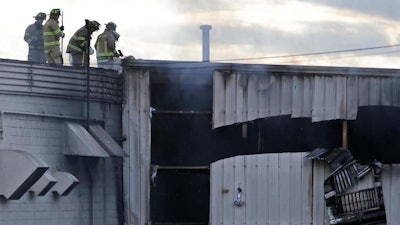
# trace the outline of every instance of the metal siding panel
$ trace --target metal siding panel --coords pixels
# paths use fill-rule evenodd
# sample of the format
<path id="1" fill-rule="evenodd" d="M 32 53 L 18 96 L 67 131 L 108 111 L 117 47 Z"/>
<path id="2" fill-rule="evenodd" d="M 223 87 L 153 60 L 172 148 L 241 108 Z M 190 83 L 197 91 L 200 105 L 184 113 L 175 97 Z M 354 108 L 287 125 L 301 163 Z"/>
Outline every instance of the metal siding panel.
<path id="1" fill-rule="evenodd" d="M 244 122 L 251 120 L 289 114 L 294 118 L 303 117 L 311 117 L 313 122 L 341 119 L 356 119 L 358 108 L 360 106 L 377 105 L 400 106 L 400 81 L 398 77 L 389 77 L 393 72 L 389 71 L 385 74 L 378 74 L 379 70 L 365 72 L 357 70 L 357 74 L 350 70 L 342 70 L 332 73 L 328 69 L 318 72 L 304 72 L 292 71 L 288 72 L 276 71 L 259 72 L 255 75 L 254 71 L 235 73 L 225 77 L 219 72 L 214 72 L 214 103 L 213 116 L 214 128 L 221 126 Z M 226 83 L 221 81 L 226 78 Z M 241 83 L 235 86 L 236 82 Z"/>
<path id="2" fill-rule="evenodd" d="M 400 198 L 399 192 L 400 186 L 400 164 L 392 164 L 390 165 L 384 165 L 384 169 L 382 173 L 382 178 L 384 198 L 387 220 L 388 224 L 397 225 L 400 220 L 399 206 Z"/>
<path id="3" fill-rule="evenodd" d="M 239 123 L 243 121 L 246 121 L 247 109 L 248 111 L 247 104 L 247 78 L 246 74 L 235 73 L 234 75 L 236 80 L 236 103 L 233 114 L 234 114 L 235 118 L 235 123 Z"/>
<path id="4" fill-rule="evenodd" d="M 313 77 L 308 76 L 304 76 L 303 79 L 303 91 L 304 89 L 303 96 L 303 104 L 302 117 L 312 117 L 312 113 L 313 97 L 314 90 L 313 89 L 313 85 L 314 79 L 311 78 Z"/>
<path id="5" fill-rule="evenodd" d="M 290 178 L 289 194 L 288 194 L 290 201 L 288 208 L 289 208 L 289 217 L 288 224 L 294 224 L 298 223 L 303 224 L 302 215 L 300 209 L 304 209 L 302 202 L 302 190 L 303 188 L 301 179 L 302 169 L 302 154 L 291 154 L 288 156 L 290 161 L 289 170 L 289 180 Z"/>
<path id="6" fill-rule="evenodd" d="M 0 92 L 5 93 L 50 97 L 63 98 L 72 99 L 70 98 L 82 99 L 86 99 L 86 73 L 79 69 L 71 67 L 63 67 L 57 68 L 46 65 L 39 66 L 30 64 L 24 64 L 20 62 L 7 64 L 0 62 Z M 91 99 L 109 102 L 122 102 L 121 81 L 121 76 L 116 73 L 108 73 L 104 71 L 100 72 L 93 68 L 90 73 L 91 87 Z"/>
<path id="7" fill-rule="evenodd" d="M 264 201 L 258 194 L 258 181 L 259 183 L 258 174 L 258 157 L 251 155 L 245 157 L 245 177 L 246 185 L 244 190 L 246 194 L 245 210 L 246 212 L 245 225 L 254 225 L 258 224 L 257 217 L 257 211 L 258 201 Z"/>
<path id="8" fill-rule="evenodd" d="M 226 86 L 225 99 L 225 121 L 226 125 L 228 125 L 236 123 L 236 97 L 237 93 L 236 86 L 236 75 L 234 74 L 230 74 L 226 76 L 225 77 Z"/>
<path id="9" fill-rule="evenodd" d="M 278 116 L 280 113 L 280 81 L 277 74 L 273 74 L 268 78 L 270 78 L 269 82 L 270 82 L 269 100 L 269 116 Z"/>
<path id="10" fill-rule="evenodd" d="M 368 78 L 363 78 L 359 77 L 358 82 L 358 96 L 357 94 L 359 106 L 366 106 L 368 105 L 370 101 L 369 86 L 369 82 Z"/>
<path id="11" fill-rule="evenodd" d="M 268 183 L 269 183 L 269 176 L 268 172 L 269 168 L 269 159 L 267 154 L 263 154 L 257 157 L 258 162 L 257 179 L 258 180 L 257 185 L 258 185 L 257 190 L 257 219 L 258 225 L 263 224 L 267 224 L 268 219 L 269 217 L 268 198 L 268 194 L 270 191 Z"/>
<path id="12" fill-rule="evenodd" d="M 210 189 L 211 187 L 210 194 L 210 224 L 217 225 L 222 225 L 223 223 L 223 211 L 222 202 L 224 193 L 223 178 L 223 161 L 221 160 L 217 162 L 212 164 L 211 163 Z"/>
<path id="13" fill-rule="evenodd" d="M 246 167 L 245 162 L 245 157 L 241 156 L 238 156 L 234 157 L 234 173 L 235 175 L 234 180 L 234 185 L 235 189 L 233 190 L 237 196 L 237 192 L 238 194 L 237 188 L 241 188 L 242 190 L 241 198 L 246 202 L 246 197 L 248 192 L 249 191 L 244 189 L 245 185 L 246 185 L 245 172 Z M 245 204 L 244 206 L 238 207 L 234 206 L 234 224 L 246 224 L 246 209 Z M 236 199 L 236 195 L 235 198 L 233 199 Z"/>
<path id="14" fill-rule="evenodd" d="M 346 118 L 349 119 L 356 119 L 357 115 L 359 102 L 358 101 L 358 77 L 354 76 L 349 76 L 351 77 L 347 77 L 346 86 Z"/>
<path id="15" fill-rule="evenodd" d="M 393 204 L 392 199 L 395 199 L 395 196 L 392 196 L 392 186 L 393 188 L 392 181 L 392 174 L 393 172 L 392 165 L 388 164 L 390 165 L 384 165 L 384 171 L 381 176 L 382 180 L 382 187 L 386 214 L 387 218 L 388 225 L 397 224 L 391 222 L 392 216 L 393 218 L 391 210 L 393 206 L 396 206 L 396 204 Z M 398 208 L 399 207 L 395 208 L 398 209 Z"/>
<path id="16" fill-rule="evenodd" d="M 259 118 L 261 118 L 268 117 L 269 113 L 268 114 L 269 108 L 269 91 L 270 87 L 269 80 L 269 76 L 267 73 L 264 77 L 264 75 L 259 77 L 259 88 L 258 107 L 258 114 Z"/>
<path id="17" fill-rule="evenodd" d="M 312 224 L 313 212 L 313 207 L 312 209 L 313 203 L 313 161 L 309 160 L 305 160 L 304 157 L 308 153 L 303 153 L 301 156 L 301 196 L 302 196 L 301 200 L 302 206 L 301 215 L 302 221 L 304 225 L 308 224 Z"/>
<path id="18" fill-rule="evenodd" d="M 279 183 L 279 158 L 278 154 L 271 154 L 269 157 L 269 172 L 268 170 L 269 181 L 268 185 L 270 188 L 269 194 L 267 199 L 269 202 L 268 209 L 269 207 L 269 216 L 268 220 L 271 225 L 275 224 L 279 224 L 280 217 L 279 196 L 279 188 L 280 190 Z"/>
<path id="19" fill-rule="evenodd" d="M 303 108 L 304 104 L 303 101 L 303 97 L 304 89 L 303 80 L 301 76 L 293 76 L 292 87 L 292 110 L 291 108 L 293 118 L 303 117 Z"/>
<path id="20" fill-rule="evenodd" d="M 235 198 L 235 190 L 231 188 L 236 186 L 235 185 L 235 181 L 234 166 L 235 168 L 234 159 L 230 158 L 223 161 L 223 183 L 224 189 L 228 190 L 227 191 L 223 196 L 223 223 L 226 224 L 235 224 L 234 215 L 233 201 Z"/>
<path id="21" fill-rule="evenodd" d="M 334 77 L 325 77 L 324 81 L 325 91 L 325 96 L 324 101 L 322 105 L 323 108 L 322 113 L 322 120 L 330 120 L 334 118 L 336 108 L 336 78 Z"/>
<path id="22" fill-rule="evenodd" d="M 293 79 L 292 76 L 288 75 L 284 75 L 280 77 L 282 89 L 281 90 L 281 115 L 291 115 L 292 113 L 292 83 Z"/>
<path id="23" fill-rule="evenodd" d="M 259 91 L 258 82 L 258 78 L 259 77 L 254 74 L 253 74 L 249 76 L 247 90 L 247 117 L 244 117 L 249 121 L 254 120 L 258 118 L 258 107 L 259 109 L 258 103 Z"/>
<path id="24" fill-rule="evenodd" d="M 325 172 L 326 166 L 324 162 L 313 160 L 313 193 L 312 200 L 313 198 L 313 210 L 312 214 L 313 216 L 312 220 L 312 224 L 330 224 L 328 223 L 324 223 L 326 218 L 325 208 L 324 193 L 324 189 L 323 185 L 326 175 L 326 170 Z"/>
<path id="25" fill-rule="evenodd" d="M 220 161 L 211 166 L 211 185 L 211 205 L 212 212 L 210 212 L 212 224 L 312 224 L 329 224 L 324 197 L 324 191 L 323 184 L 325 179 L 332 171 L 329 165 L 321 161 L 303 159 L 305 153 L 286 153 L 282 154 L 267 154 L 247 156 L 238 156 Z M 385 165 L 382 176 L 383 190 L 388 224 L 396 224 L 400 219 L 398 211 L 400 199 L 398 192 L 400 188 L 400 165 Z M 243 199 L 247 203 L 243 206 L 234 208 L 233 203 L 237 195 L 236 189 L 238 186 L 243 187 Z M 215 201 L 222 188 L 230 191 L 222 193 L 221 205 Z M 357 188 L 369 187 L 372 183 L 372 178 L 370 182 L 357 186 Z M 224 182 L 223 186 L 215 187 L 218 182 Z M 220 170 L 216 173 L 216 167 Z M 214 176 L 218 172 L 219 176 Z M 218 163 L 222 166 L 217 167 Z"/>
<path id="26" fill-rule="evenodd" d="M 336 87 L 335 94 L 336 92 L 335 103 L 335 114 L 333 119 L 345 119 L 346 117 L 346 94 L 347 96 L 346 90 L 347 92 L 346 85 L 346 78 L 342 76 L 338 76 L 336 80 Z"/>
<path id="27" fill-rule="evenodd" d="M 225 91 L 224 74 L 218 71 L 215 71 L 213 75 L 213 128 L 219 127 L 225 125 L 225 107 L 221 107 L 225 105 Z"/>
<path id="28" fill-rule="evenodd" d="M 390 192 L 391 200 L 390 210 L 391 214 L 390 217 L 390 221 L 393 225 L 394 224 L 398 223 L 400 220 L 400 215 L 399 211 L 400 207 L 400 197 L 399 193 L 400 187 L 400 165 L 398 164 L 394 164 L 396 165 L 392 165 L 391 170 L 392 170 L 391 177 L 391 194 Z"/>
<path id="29" fill-rule="evenodd" d="M 379 89 L 380 85 L 380 78 L 373 77 L 369 77 L 368 79 L 367 77 L 369 84 L 369 92 L 367 92 L 370 96 L 368 105 L 378 105 L 379 103 L 379 97 L 380 93 Z"/>
<path id="30" fill-rule="evenodd" d="M 379 90 L 380 88 L 380 94 L 379 105 L 387 106 L 391 105 L 392 99 L 392 95 L 391 97 L 392 91 L 392 82 L 393 80 L 389 77 L 385 77 L 381 79 L 381 84 Z"/>
<path id="31" fill-rule="evenodd" d="M 221 212 L 210 212 L 211 221 L 217 221 L 217 214 L 223 214 L 223 220 L 216 224 L 225 224 L 311 224 L 312 212 L 312 172 L 312 160 L 302 160 L 306 153 L 285 153 L 283 154 L 267 154 L 240 156 L 229 158 L 216 163 L 224 162 L 223 174 L 218 177 L 224 182 L 224 189 L 230 190 L 223 197 L 225 202 L 217 207 L 222 207 Z M 243 190 L 243 199 L 246 203 L 240 207 L 233 206 L 233 202 L 237 196 L 237 188 L 239 185 Z M 219 188 L 211 187 L 211 198 L 216 198 L 214 192 L 221 193 Z M 214 177 L 215 172 L 211 171 L 212 176 L 211 183 L 213 184 L 215 179 L 219 179 Z M 215 199 L 210 199 L 211 204 L 217 204 Z M 217 205 L 211 205 L 210 210 L 215 209 Z M 323 180 L 319 183 L 322 187 Z M 325 174 L 323 170 L 321 174 Z M 212 171 L 214 167 L 212 164 Z"/>
<path id="32" fill-rule="evenodd" d="M 279 194 L 279 207 L 280 211 L 279 216 L 279 222 L 282 224 L 289 224 L 290 218 L 290 204 L 291 206 L 290 197 L 290 186 L 293 185 L 290 178 L 290 170 L 291 164 L 290 159 L 291 153 L 281 153 L 283 154 L 278 154 L 278 164 L 279 162 L 278 169 L 279 178 L 278 176 Z"/>
<path id="33" fill-rule="evenodd" d="M 314 86 L 313 90 L 314 90 L 313 96 L 312 115 L 312 121 L 314 122 L 323 120 L 324 116 L 324 108 L 322 108 L 326 105 L 324 104 L 325 98 L 325 80 L 323 76 L 315 76 L 314 79 Z"/>

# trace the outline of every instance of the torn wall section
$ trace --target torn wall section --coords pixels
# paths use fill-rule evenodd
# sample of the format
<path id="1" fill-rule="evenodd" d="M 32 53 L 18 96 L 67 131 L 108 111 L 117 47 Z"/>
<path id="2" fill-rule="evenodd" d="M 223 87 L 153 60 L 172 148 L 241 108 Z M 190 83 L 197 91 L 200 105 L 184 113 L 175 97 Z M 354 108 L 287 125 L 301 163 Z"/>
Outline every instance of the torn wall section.
<path id="1" fill-rule="evenodd" d="M 374 161 L 366 165 L 362 165 L 357 162 L 349 150 L 338 148 L 330 150 L 322 148 L 317 148 L 304 158 L 323 160 L 329 163 L 334 171 L 324 180 L 324 197 L 330 224 L 386 224 L 386 218 L 381 176 L 383 166 L 380 162 Z"/>

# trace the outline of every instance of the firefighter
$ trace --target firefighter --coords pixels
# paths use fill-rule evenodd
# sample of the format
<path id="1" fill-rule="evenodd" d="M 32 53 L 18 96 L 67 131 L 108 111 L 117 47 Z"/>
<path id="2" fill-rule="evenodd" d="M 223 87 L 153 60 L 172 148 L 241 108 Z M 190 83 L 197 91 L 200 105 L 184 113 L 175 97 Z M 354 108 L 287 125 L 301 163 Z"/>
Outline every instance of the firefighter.
<path id="1" fill-rule="evenodd" d="M 44 36 L 44 44 L 47 61 L 48 63 L 61 65 L 63 64 L 62 53 L 60 49 L 60 38 L 63 38 L 65 35 L 63 31 L 64 30 L 64 26 L 59 27 L 59 21 L 58 21 L 60 14 L 60 9 L 51 9 L 49 18 L 44 25 L 43 38 Z"/>
<path id="2" fill-rule="evenodd" d="M 107 69 L 115 69 L 119 66 L 116 63 L 115 57 L 119 57 L 121 56 L 116 49 L 116 41 L 118 41 L 120 35 L 116 32 L 116 24 L 112 22 L 106 23 L 106 27 L 103 33 L 98 36 L 95 45 L 97 62 L 98 66 L 99 67 Z"/>
<path id="3" fill-rule="evenodd" d="M 94 51 L 92 47 L 87 45 L 89 44 L 90 46 L 90 41 L 92 33 L 99 30 L 100 25 L 97 21 L 93 20 L 91 21 L 87 21 L 84 26 L 78 29 L 70 39 L 66 52 L 70 54 L 70 64 L 73 66 L 82 67 L 87 65 L 87 58 L 88 56 L 87 49 L 89 46 L 89 55 L 93 54 Z"/>
<path id="4" fill-rule="evenodd" d="M 29 48 L 28 55 L 28 61 L 34 62 L 37 63 L 46 63 L 46 57 L 44 49 L 43 32 L 43 21 L 46 20 L 46 14 L 42 12 L 41 12 L 34 16 L 35 22 L 27 27 L 25 31 L 24 38 L 24 39 L 28 44 Z"/>

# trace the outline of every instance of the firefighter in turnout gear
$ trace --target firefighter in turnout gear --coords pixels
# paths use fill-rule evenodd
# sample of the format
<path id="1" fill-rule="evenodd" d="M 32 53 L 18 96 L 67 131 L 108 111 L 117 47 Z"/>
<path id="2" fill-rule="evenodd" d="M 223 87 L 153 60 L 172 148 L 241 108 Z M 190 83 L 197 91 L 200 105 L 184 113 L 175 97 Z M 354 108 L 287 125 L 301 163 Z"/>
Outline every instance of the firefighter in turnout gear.
<path id="1" fill-rule="evenodd" d="M 66 52 L 70 54 L 70 64 L 73 66 L 81 67 L 86 66 L 87 62 L 87 57 L 89 57 L 87 51 L 88 46 L 89 48 L 89 55 L 93 54 L 94 51 L 92 47 L 87 45 L 91 42 L 90 41 L 92 33 L 99 30 L 100 26 L 100 25 L 97 21 L 93 20 L 92 21 L 88 21 L 87 24 L 76 31 L 69 41 Z"/>
<path id="2" fill-rule="evenodd" d="M 52 9 L 50 13 L 50 17 L 46 22 L 44 25 L 43 38 L 44 36 L 44 44 L 47 61 L 50 64 L 56 64 L 61 65 L 63 64 L 62 53 L 60 49 L 60 38 L 62 38 L 65 36 L 64 31 L 63 33 L 64 28 L 63 26 L 59 27 L 59 21 L 58 21 L 60 14 L 60 9 Z"/>
<path id="3" fill-rule="evenodd" d="M 98 66 L 99 67 L 107 69 L 115 69 L 117 65 L 116 64 L 116 60 L 113 58 L 121 56 L 116 49 L 116 40 L 117 42 L 120 35 L 116 32 L 116 24 L 112 22 L 110 22 L 106 24 L 106 27 L 103 33 L 98 36 L 95 45 L 97 62 Z"/>
<path id="4" fill-rule="evenodd" d="M 41 12 L 34 16 L 34 17 L 36 21 L 32 24 L 27 27 L 25 31 L 24 38 L 24 39 L 28 44 L 29 48 L 28 57 L 28 61 L 34 62 L 37 63 L 46 63 L 46 57 L 44 49 L 43 30 L 43 21 L 46 20 L 46 14 L 42 12 Z"/>

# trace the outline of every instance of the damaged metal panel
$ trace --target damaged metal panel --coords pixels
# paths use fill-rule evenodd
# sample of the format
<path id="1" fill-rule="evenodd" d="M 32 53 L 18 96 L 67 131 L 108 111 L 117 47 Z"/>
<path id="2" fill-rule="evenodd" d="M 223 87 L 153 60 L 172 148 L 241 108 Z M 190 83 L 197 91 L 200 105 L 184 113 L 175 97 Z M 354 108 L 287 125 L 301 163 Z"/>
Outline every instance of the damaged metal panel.
<path id="1" fill-rule="evenodd" d="M 357 170 L 353 170 L 356 165 L 353 161 L 331 160 L 335 157 L 325 158 L 332 161 L 336 169 L 333 169 L 332 164 L 319 160 L 309 161 L 305 156 L 309 154 L 310 158 L 319 159 L 314 153 L 285 153 L 238 156 L 218 161 L 211 164 L 210 179 L 210 224 L 266 224 L 305 224 L 326 225 L 331 224 L 329 215 L 325 196 L 327 187 L 324 183 L 328 180 L 336 183 L 335 176 L 340 176 L 338 182 L 346 182 L 352 179 L 353 183 L 345 191 L 335 195 L 333 203 L 337 205 L 340 215 L 347 217 L 358 213 L 364 216 L 364 221 L 356 222 L 349 220 L 347 224 L 363 224 L 367 223 L 374 224 L 396 224 L 400 219 L 398 211 L 400 204 L 400 196 L 397 192 L 400 188 L 400 165 L 394 164 L 383 165 L 381 176 L 373 171 L 373 166 L 358 165 Z M 347 169 L 354 172 L 355 177 L 349 178 Z M 376 221 L 385 217 L 382 213 L 386 213 L 386 222 Z M 336 224 L 346 224 L 343 219 L 341 223 L 337 220 Z M 383 192 L 379 193 L 380 185 Z"/>
<path id="2" fill-rule="evenodd" d="M 359 164 L 353 157 L 349 150 L 339 148 L 331 150 L 321 148 L 317 148 L 305 157 L 308 159 L 317 159 L 327 161 L 331 166 L 333 171 L 326 177 L 323 183 L 324 188 L 323 193 L 326 209 L 326 214 L 330 224 L 386 224 L 386 216 L 383 195 L 381 175 L 383 167 L 381 163 L 375 161 L 365 165 Z"/>
<path id="3" fill-rule="evenodd" d="M 302 159 L 306 153 L 282 153 L 280 154 L 267 154 L 238 156 L 218 161 L 211 164 L 211 174 L 210 181 L 211 185 L 210 202 L 210 224 L 311 224 L 312 220 L 312 193 L 309 188 L 312 184 L 312 163 Z"/>
<path id="4" fill-rule="evenodd" d="M 214 74 L 213 113 L 213 128 L 228 125 L 245 122 L 261 118 L 265 118 L 282 115 L 290 115 L 294 118 L 303 117 L 311 117 L 313 122 L 341 119 L 350 120 L 356 119 L 358 106 L 400 106 L 400 76 L 394 76 L 392 70 L 385 71 L 376 69 L 366 70 L 339 71 L 335 72 L 335 68 L 328 72 L 308 70 L 300 72 L 294 70 L 281 72 L 277 68 L 276 71 L 270 70 L 253 72 L 239 71 L 224 72 L 216 70 Z"/>

